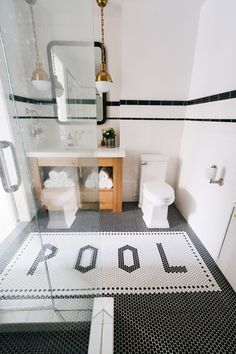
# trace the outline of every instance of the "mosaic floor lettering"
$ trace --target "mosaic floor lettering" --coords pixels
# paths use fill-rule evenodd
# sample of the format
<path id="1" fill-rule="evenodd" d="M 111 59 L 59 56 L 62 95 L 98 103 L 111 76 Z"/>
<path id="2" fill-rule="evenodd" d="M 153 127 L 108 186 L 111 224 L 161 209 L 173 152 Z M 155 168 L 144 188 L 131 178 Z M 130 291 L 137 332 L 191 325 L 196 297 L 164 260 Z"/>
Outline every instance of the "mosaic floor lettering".
<path id="1" fill-rule="evenodd" d="M 45 260 L 46 258 L 52 287 L 53 295 L 60 298 L 75 296 L 101 294 L 142 294 L 196 292 L 209 292 L 221 290 L 216 281 L 185 231 L 174 231 L 170 232 L 75 232 L 71 233 L 55 232 L 49 232 L 41 233 L 43 244 L 43 248 L 38 233 L 31 233 L 27 239 L 1 275 L 0 282 L 0 299 L 13 299 L 19 295 L 25 297 L 38 298 L 50 296 L 50 291 L 45 273 Z"/>

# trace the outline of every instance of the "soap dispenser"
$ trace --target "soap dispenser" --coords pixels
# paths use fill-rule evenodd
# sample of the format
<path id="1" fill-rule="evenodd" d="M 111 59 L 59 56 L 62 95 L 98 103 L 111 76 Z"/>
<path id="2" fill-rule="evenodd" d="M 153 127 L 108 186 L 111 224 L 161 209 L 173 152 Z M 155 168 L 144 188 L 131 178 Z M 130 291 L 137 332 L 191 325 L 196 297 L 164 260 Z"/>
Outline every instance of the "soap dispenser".
<path id="1" fill-rule="evenodd" d="M 73 141 L 73 139 L 71 133 L 69 133 L 67 140 L 67 147 L 73 147 L 74 146 Z"/>

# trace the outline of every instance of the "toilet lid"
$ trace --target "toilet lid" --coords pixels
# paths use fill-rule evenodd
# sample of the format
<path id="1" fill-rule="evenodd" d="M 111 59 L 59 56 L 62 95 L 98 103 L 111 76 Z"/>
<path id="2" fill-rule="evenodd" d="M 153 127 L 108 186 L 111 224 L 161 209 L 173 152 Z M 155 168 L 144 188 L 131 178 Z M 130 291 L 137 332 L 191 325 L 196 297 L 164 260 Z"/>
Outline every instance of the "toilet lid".
<path id="1" fill-rule="evenodd" d="M 144 183 L 144 192 L 148 198 L 149 198 L 154 201 L 156 200 L 159 201 L 167 201 L 173 198 L 174 198 L 174 191 L 172 187 L 168 184 L 164 182 L 155 181 L 151 181 L 151 182 Z"/>

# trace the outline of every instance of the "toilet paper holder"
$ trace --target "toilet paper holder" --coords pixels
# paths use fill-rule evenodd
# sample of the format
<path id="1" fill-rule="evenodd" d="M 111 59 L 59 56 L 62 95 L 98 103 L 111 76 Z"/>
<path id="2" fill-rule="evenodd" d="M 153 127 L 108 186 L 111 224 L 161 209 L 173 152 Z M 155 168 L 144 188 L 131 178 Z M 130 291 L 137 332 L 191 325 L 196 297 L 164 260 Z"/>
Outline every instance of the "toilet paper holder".
<path id="1" fill-rule="evenodd" d="M 224 182 L 224 178 L 222 177 L 221 177 L 217 179 L 216 180 L 217 167 L 216 165 L 212 165 L 210 168 L 206 169 L 206 178 L 210 180 L 209 183 L 212 184 L 218 184 L 219 186 L 223 186 Z"/>

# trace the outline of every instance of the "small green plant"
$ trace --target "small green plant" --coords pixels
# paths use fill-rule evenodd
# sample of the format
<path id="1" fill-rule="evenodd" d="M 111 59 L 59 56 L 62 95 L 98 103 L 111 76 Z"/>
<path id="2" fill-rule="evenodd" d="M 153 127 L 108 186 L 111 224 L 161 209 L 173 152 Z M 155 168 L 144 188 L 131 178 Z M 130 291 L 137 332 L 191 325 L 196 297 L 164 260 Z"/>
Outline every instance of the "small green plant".
<path id="1" fill-rule="evenodd" d="M 114 139 L 116 135 L 115 130 L 113 128 L 109 128 L 107 129 L 103 129 L 102 135 L 103 133 L 103 138 L 108 139 Z"/>

